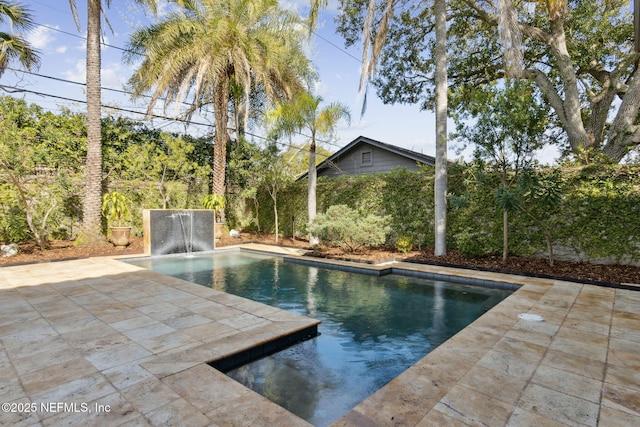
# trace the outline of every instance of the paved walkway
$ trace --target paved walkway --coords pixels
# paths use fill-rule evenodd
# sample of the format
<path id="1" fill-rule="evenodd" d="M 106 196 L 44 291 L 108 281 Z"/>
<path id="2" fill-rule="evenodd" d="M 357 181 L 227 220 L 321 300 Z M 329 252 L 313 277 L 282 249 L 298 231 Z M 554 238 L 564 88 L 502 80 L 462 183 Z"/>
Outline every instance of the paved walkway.
<path id="1" fill-rule="evenodd" d="M 6 403 L 0 415 L 0 425 L 67 425 L 304 426 L 309 424 L 208 366 L 207 362 L 316 324 L 312 320 L 174 278 L 164 276 L 108 258 L 92 259 L 0 268 L 0 403 Z M 335 426 L 532 425 L 623 426 L 640 425 L 640 292 L 564 282 L 398 263 L 403 268 L 521 284 L 519 290 L 345 415 Z M 544 322 L 524 321 L 517 316 L 523 312 L 543 316 Z M 288 256 L 299 254 L 296 250 L 286 250 Z M 266 247 L 244 245 L 259 250 Z"/>
<path id="2" fill-rule="evenodd" d="M 282 408 L 227 377 L 205 363 L 317 324 L 317 321 L 198 285 L 148 271 L 106 257 L 83 260 L 0 268 L 0 403 L 4 404 L 0 413 L 0 426 L 58 425 L 145 426 L 309 425 Z"/>

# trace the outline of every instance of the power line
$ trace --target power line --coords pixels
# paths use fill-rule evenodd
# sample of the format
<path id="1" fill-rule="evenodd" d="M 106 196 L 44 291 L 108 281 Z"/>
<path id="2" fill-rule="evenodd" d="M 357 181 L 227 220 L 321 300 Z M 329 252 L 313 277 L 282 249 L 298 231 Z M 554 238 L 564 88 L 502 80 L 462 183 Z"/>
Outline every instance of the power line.
<path id="1" fill-rule="evenodd" d="M 215 128 L 215 124 L 203 123 L 189 121 L 185 119 L 163 116 L 155 114 L 147 115 L 148 113 L 102 104 L 103 108 L 119 111 L 148 116 L 160 119 L 185 123 L 189 125 L 207 126 L 208 127 Z M 80 100 L 31 90 L 23 89 L 17 89 L 4 85 L 0 84 L 0 89 L 4 90 L 10 93 L 19 93 L 24 92 L 40 96 L 48 97 L 76 103 L 86 104 L 86 100 Z M 286 147 L 299 149 L 303 151 L 310 152 L 309 149 L 296 146 L 290 143 L 271 140 L 273 143 Z M 245 131 L 246 135 L 266 141 L 270 141 L 268 138 L 260 135 Z M 316 155 L 328 158 L 329 156 L 317 152 Z M 231 130 L 236 130 L 233 128 L 227 127 Z"/>
<path id="2" fill-rule="evenodd" d="M 358 62 L 358 63 L 362 64 L 362 60 L 354 56 L 350 53 L 335 44 L 319 34 L 315 31 L 313 31 L 313 34 L 320 39 L 324 41 L 331 46 L 335 48 L 344 54 L 348 56 Z"/>
<path id="3" fill-rule="evenodd" d="M 35 72 L 7 67 L 6 69 L 11 71 L 18 72 L 31 75 L 38 77 L 49 79 L 65 83 L 77 85 L 86 87 L 86 83 L 79 82 L 62 78 L 40 74 Z M 132 93 L 123 90 L 105 87 L 101 86 L 101 90 L 107 91 L 111 91 L 119 93 L 128 95 L 132 95 Z M 143 95 L 141 95 L 147 97 L 149 96 Z"/>
<path id="4" fill-rule="evenodd" d="M 20 91 L 67 101 L 86 104 L 86 101 L 76 100 L 69 98 L 27 90 L 18 90 L 2 85 L 0 87 L 9 92 L 13 92 Z M 43 78 L 86 87 L 86 83 L 78 82 L 74 81 L 27 71 L 7 68 L 15 72 L 21 72 Z M 68 32 L 45 24 L 35 23 L 36 25 L 73 37 L 86 40 L 86 37 Z M 361 61 L 357 58 L 314 31 L 314 35 L 353 59 L 361 63 Z M 214 125 L 192 122 L 185 119 L 173 118 L 152 114 L 151 117 L 178 121 L 189 124 L 215 127 Z M 141 115 L 148 115 L 138 111 L 130 110 L 119 107 L 114 107 L 103 104 L 103 107 Z M 127 95 L 134 95 L 130 92 L 113 88 L 101 87 L 101 90 L 110 91 Z M 110 47 L 125 52 L 139 54 L 121 47 L 101 42 L 100 45 Z M 336 147 L 338 149 L 342 148 L 337 144 L 324 140 L 318 140 L 317 142 Z M 298 135 L 305 138 L 312 138 L 308 135 L 298 132 Z M 256 135 L 251 135 L 265 140 L 266 138 Z M 151 98 L 147 94 L 141 96 Z M 186 105 L 192 105 L 185 102 L 181 102 Z"/>
<path id="5" fill-rule="evenodd" d="M 149 117 L 162 119 L 165 120 L 171 120 L 194 125 L 215 127 L 215 124 L 194 122 L 189 120 L 176 117 L 170 117 L 153 114 L 148 114 L 145 112 L 137 111 L 120 107 L 110 106 L 112 105 L 101 104 L 101 107 L 108 109 L 142 115 Z M 76 103 L 86 104 L 86 100 L 80 100 L 36 91 L 25 89 L 17 89 L 13 87 L 0 84 L 0 88 L 10 93 L 26 93 L 53 98 Z"/>
<path id="6" fill-rule="evenodd" d="M 75 81 L 52 76 L 45 75 L 29 71 L 7 67 L 6 69 L 11 71 L 18 72 L 52 80 L 75 85 L 86 87 L 86 83 L 79 82 Z M 109 91 L 127 95 L 132 96 L 134 93 L 123 90 L 101 86 L 101 91 Z M 143 94 L 139 97 L 151 98 L 151 96 Z M 183 101 L 182 104 L 187 105 L 192 105 L 188 103 Z M 163 98 L 157 98 L 162 101 L 166 100 Z M 210 111 L 206 111 L 204 112 L 210 113 Z"/>
<path id="7" fill-rule="evenodd" d="M 71 33 L 45 24 L 36 23 L 34 24 L 57 32 L 86 41 L 86 37 L 76 34 Z M 132 53 L 137 53 L 118 46 L 111 45 L 107 43 L 100 41 L 100 45 L 107 47 L 113 48 L 120 51 Z"/>
<path id="8" fill-rule="evenodd" d="M 24 89 L 18 89 L 3 85 L 0 85 L 5 91 L 12 93 L 21 92 L 25 92 L 37 95 L 86 104 L 86 101 L 80 100 Z M 79 82 L 61 78 L 50 76 L 28 71 L 16 69 L 9 67 L 7 69 L 15 72 L 19 72 L 39 77 L 70 84 L 86 87 L 86 83 Z M 195 122 L 190 121 L 186 119 L 174 118 L 152 114 L 151 117 L 169 120 L 179 121 L 188 124 L 207 126 L 215 126 L 213 125 Z M 147 113 L 125 109 L 121 107 L 115 107 L 103 104 L 103 107 L 125 112 L 129 112 L 141 115 L 147 115 Z M 111 88 L 101 87 L 101 90 L 110 91 L 127 95 L 132 95 L 132 93 L 122 90 Z M 318 142 L 339 148 L 342 148 L 338 145 L 325 140 L 318 140 Z M 298 135 L 307 138 L 311 137 L 298 131 Z M 190 105 L 192 104 L 184 102 L 181 104 Z M 141 95 L 144 97 L 151 98 L 147 95 Z M 264 137 L 259 138 L 266 139 Z"/>
<path id="9" fill-rule="evenodd" d="M 362 60 L 355 56 L 350 53 L 343 48 L 337 45 L 318 33 L 317 31 L 313 31 L 314 35 L 332 47 L 361 64 L 362 64 Z M 86 41 L 86 37 L 68 32 L 45 24 L 36 23 L 34 24 L 72 37 L 81 39 Z M 128 49 L 123 48 L 119 46 L 112 45 L 101 41 L 100 44 L 106 47 L 110 47 L 120 51 L 140 55 L 138 52 L 132 51 Z"/>

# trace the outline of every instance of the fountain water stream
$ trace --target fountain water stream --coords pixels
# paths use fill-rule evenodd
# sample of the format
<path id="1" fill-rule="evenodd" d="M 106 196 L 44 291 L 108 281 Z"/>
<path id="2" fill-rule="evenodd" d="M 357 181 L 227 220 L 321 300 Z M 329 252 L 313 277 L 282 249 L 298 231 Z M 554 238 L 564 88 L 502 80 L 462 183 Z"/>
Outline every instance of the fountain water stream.
<path id="1" fill-rule="evenodd" d="M 193 211 L 186 211 L 184 212 L 175 213 L 170 216 L 173 218 L 178 218 L 179 222 L 180 229 L 185 250 L 188 255 L 192 255 L 193 249 Z M 188 221 L 184 219 L 188 217 Z M 188 224 L 184 223 L 188 222 Z"/>
<path id="2" fill-rule="evenodd" d="M 182 254 L 192 255 L 196 252 L 211 251 L 215 248 L 214 232 L 215 228 L 214 210 L 184 209 L 186 210 L 147 210 L 143 211 L 145 254 L 149 255 Z"/>

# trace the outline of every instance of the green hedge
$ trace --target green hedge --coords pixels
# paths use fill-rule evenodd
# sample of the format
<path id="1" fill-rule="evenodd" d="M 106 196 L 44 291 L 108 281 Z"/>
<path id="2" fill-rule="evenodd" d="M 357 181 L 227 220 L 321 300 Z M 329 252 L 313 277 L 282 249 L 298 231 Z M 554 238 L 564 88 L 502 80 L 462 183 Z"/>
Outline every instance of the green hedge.
<path id="1" fill-rule="evenodd" d="M 598 165 L 579 167 L 563 166 L 560 170 L 564 181 L 563 188 L 564 197 L 558 212 L 543 218 L 553 231 L 554 243 L 566 246 L 591 259 L 609 257 L 619 262 L 640 261 L 640 167 L 633 165 Z M 399 237 L 409 237 L 418 248 L 432 247 L 434 239 L 433 222 L 433 169 L 426 169 L 420 172 L 410 172 L 405 169 L 399 169 L 385 174 L 323 178 L 318 180 L 317 195 L 318 212 L 324 212 L 330 206 L 343 204 L 379 215 L 391 215 L 391 232 L 387 244 L 394 245 Z M 502 213 L 496 203 L 494 194 L 498 178 L 489 174 L 480 180 L 476 178 L 471 167 L 454 164 L 449 167 L 448 216 L 447 242 L 450 249 L 457 249 L 470 256 L 502 253 Z M 280 229 L 283 235 L 306 235 L 306 218 L 307 182 L 294 182 L 279 194 Z M 547 251 L 539 224 L 523 213 L 513 212 L 510 216 L 510 253 L 525 255 Z M 273 232 L 273 205 L 268 194 L 259 194 L 260 212 L 259 220 L 263 231 Z M 547 168 L 540 173 L 551 173 L 553 169 Z"/>
<path id="2" fill-rule="evenodd" d="M 635 165 L 598 165 L 581 167 L 564 166 L 560 169 L 563 179 L 563 199 L 558 211 L 542 219 L 552 231 L 555 244 L 565 246 L 590 259 L 608 258 L 623 263 L 640 262 L 640 167 Z M 433 169 L 427 168 L 418 173 L 400 169 L 384 174 L 318 179 L 317 196 L 318 213 L 324 212 L 331 206 L 342 204 L 377 215 L 390 217 L 391 232 L 387 243 L 394 246 L 399 239 L 410 239 L 417 248 L 431 248 L 434 240 L 433 221 Z M 449 168 L 447 244 L 449 249 L 457 249 L 469 257 L 490 254 L 500 254 L 502 250 L 502 215 L 494 196 L 499 178 L 484 174 L 480 180 L 472 167 L 453 164 Z M 307 181 L 293 182 L 278 194 L 280 229 L 283 235 L 307 235 Z M 539 224 L 523 213 L 513 212 L 510 216 L 510 253 L 527 255 L 546 251 L 545 240 Z M 0 187 L 0 241 L 9 242 L 31 238 L 14 189 L 6 184 Z M 132 212 L 140 212 L 144 208 L 162 208 L 163 201 L 157 184 L 141 181 L 112 180 L 108 189 L 123 192 L 133 203 Z M 207 192 L 206 183 L 188 184 L 170 180 L 164 190 L 168 208 L 199 208 L 201 198 Z M 80 197 L 61 201 L 50 228 L 51 238 L 68 238 L 79 226 Z M 247 220 L 255 216 L 253 200 L 238 204 L 239 191 L 227 206 L 228 228 L 255 228 L 255 223 Z M 257 194 L 261 231 L 274 232 L 273 203 L 266 191 Z M 141 215 L 136 215 L 134 226 L 139 235 L 142 229 Z M 543 169 L 540 173 L 551 173 L 555 169 Z"/>

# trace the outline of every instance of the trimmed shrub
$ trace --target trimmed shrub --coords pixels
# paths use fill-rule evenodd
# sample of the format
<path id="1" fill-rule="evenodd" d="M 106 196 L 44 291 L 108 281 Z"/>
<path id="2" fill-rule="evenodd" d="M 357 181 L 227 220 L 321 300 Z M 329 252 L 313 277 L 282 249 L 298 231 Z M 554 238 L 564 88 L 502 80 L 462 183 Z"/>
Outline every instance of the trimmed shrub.
<path id="1" fill-rule="evenodd" d="M 352 253 L 362 251 L 366 248 L 383 244 L 390 229 L 389 218 L 372 214 L 364 215 L 358 211 L 345 205 L 331 206 L 324 214 L 317 215 L 314 221 L 309 227 L 309 231 L 314 235 L 318 236 L 322 242 L 326 242 L 339 247 L 348 253 Z"/>

